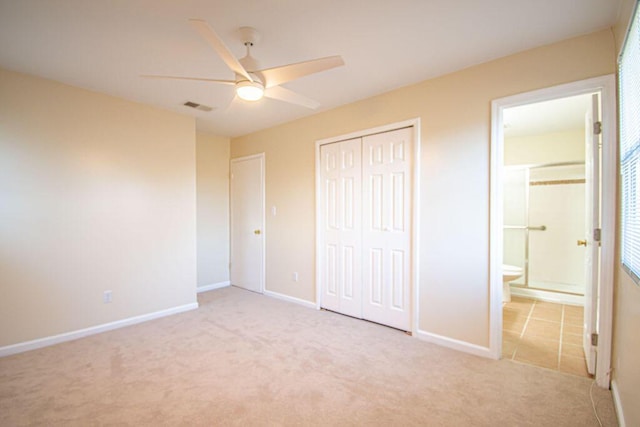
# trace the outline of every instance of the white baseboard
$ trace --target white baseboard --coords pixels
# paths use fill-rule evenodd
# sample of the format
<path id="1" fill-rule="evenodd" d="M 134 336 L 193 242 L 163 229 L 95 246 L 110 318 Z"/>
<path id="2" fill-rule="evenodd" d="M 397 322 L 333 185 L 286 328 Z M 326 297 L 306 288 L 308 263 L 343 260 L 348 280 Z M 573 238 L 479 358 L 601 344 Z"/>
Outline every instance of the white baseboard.
<path id="1" fill-rule="evenodd" d="M 542 301 L 562 304 L 580 306 L 584 306 L 584 296 L 578 295 L 565 294 L 556 292 L 535 289 L 527 288 L 511 287 L 511 295 L 528 298 L 533 298 Z"/>
<path id="2" fill-rule="evenodd" d="M 91 327 L 20 343 L 0 347 L 0 357 L 3 357 L 45 347 L 108 331 L 128 326 L 187 311 L 193 310 L 198 308 L 198 303 L 196 302 L 167 309 L 128 318 Z"/>
<path id="3" fill-rule="evenodd" d="M 618 424 L 621 427 L 626 427 L 622 405 L 620 399 L 619 391 L 617 382 L 614 378 L 611 383 L 611 388 L 614 406 L 617 418 Z"/>
<path id="4" fill-rule="evenodd" d="M 417 338 L 442 346 L 481 357 L 494 359 L 490 348 L 480 346 L 466 342 L 457 340 L 439 335 L 420 330 L 418 330 L 415 335 Z"/>
<path id="5" fill-rule="evenodd" d="M 271 291 L 265 290 L 264 295 L 278 299 L 298 304 L 310 308 L 316 309 L 316 303 L 294 297 L 289 296 L 275 292 Z"/>
<path id="6" fill-rule="evenodd" d="M 205 292 L 208 291 L 222 288 L 227 287 L 231 285 L 230 281 L 222 281 L 224 282 L 220 282 L 202 286 L 198 286 L 197 289 L 197 293 Z"/>

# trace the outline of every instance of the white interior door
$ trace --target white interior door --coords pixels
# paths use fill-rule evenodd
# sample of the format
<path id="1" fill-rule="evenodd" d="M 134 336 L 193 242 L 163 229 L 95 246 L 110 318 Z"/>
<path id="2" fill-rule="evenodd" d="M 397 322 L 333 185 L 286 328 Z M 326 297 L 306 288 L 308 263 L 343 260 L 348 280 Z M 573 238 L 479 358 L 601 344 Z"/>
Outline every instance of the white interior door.
<path id="1" fill-rule="evenodd" d="M 410 276 L 411 260 L 411 148 L 412 129 L 407 128 L 363 137 L 363 233 L 363 318 L 404 330 L 410 330 L 411 314 Z"/>
<path id="2" fill-rule="evenodd" d="M 361 219 L 361 138 L 350 140 L 324 145 L 320 148 L 321 162 L 320 178 L 322 187 L 321 194 L 321 225 L 323 232 L 322 250 L 320 254 L 322 269 L 320 273 L 322 285 L 322 307 L 356 317 L 361 317 Z"/>
<path id="3" fill-rule="evenodd" d="M 585 263 L 584 333 L 583 344 L 588 372 L 595 375 L 596 363 L 596 347 L 592 342 L 592 334 L 597 334 L 597 323 L 599 284 L 599 264 L 600 242 L 594 238 L 594 230 L 600 229 L 600 131 L 594 127 L 594 123 L 599 121 L 599 95 L 595 93 L 592 97 L 592 105 L 590 110 L 586 112 L 585 127 L 586 151 L 585 156 L 585 204 L 586 208 L 585 229 L 586 250 Z"/>
<path id="4" fill-rule="evenodd" d="M 231 222 L 231 259 L 230 274 L 231 284 L 252 291 L 262 293 L 264 288 L 264 154 L 231 160 L 230 200 Z"/>

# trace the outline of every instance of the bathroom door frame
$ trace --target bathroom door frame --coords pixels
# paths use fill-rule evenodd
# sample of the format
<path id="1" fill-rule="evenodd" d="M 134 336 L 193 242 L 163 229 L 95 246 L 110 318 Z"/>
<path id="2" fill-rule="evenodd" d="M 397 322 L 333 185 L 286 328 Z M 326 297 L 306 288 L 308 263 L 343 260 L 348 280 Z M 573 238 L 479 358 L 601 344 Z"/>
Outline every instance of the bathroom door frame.
<path id="1" fill-rule="evenodd" d="M 609 389 L 610 384 L 611 348 L 612 333 L 615 239 L 617 159 L 616 92 L 616 80 L 613 74 L 607 75 L 546 88 L 493 100 L 491 107 L 491 161 L 490 184 L 490 251 L 489 256 L 490 300 L 490 355 L 496 359 L 501 358 L 502 346 L 502 288 L 503 234 L 503 166 L 504 154 L 503 111 L 508 108 L 577 95 L 600 92 L 602 121 L 601 218 L 602 233 L 600 259 L 598 319 L 598 336 L 596 369 L 595 378 L 598 386 Z"/>

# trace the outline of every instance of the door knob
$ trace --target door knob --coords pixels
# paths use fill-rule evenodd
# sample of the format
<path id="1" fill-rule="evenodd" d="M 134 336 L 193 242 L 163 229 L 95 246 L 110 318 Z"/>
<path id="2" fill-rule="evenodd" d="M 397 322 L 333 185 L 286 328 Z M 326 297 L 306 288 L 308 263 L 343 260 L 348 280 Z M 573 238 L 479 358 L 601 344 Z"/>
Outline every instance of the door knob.
<path id="1" fill-rule="evenodd" d="M 255 229 L 257 230 L 254 230 L 254 234 L 258 235 L 262 233 L 261 232 L 259 229 Z"/>
<path id="2" fill-rule="evenodd" d="M 586 248 L 587 244 L 587 241 L 585 240 L 578 240 L 577 243 L 578 246 L 585 246 Z"/>

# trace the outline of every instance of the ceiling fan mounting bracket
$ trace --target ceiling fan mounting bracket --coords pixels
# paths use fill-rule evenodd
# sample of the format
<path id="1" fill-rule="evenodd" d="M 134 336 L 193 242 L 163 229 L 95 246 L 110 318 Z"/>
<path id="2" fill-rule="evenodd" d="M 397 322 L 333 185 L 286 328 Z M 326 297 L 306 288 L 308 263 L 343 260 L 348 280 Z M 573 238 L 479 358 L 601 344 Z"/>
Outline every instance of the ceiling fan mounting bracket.
<path id="1" fill-rule="evenodd" d="M 260 34 L 255 28 L 246 26 L 238 28 L 240 39 L 245 46 L 252 46 L 260 41 Z"/>

